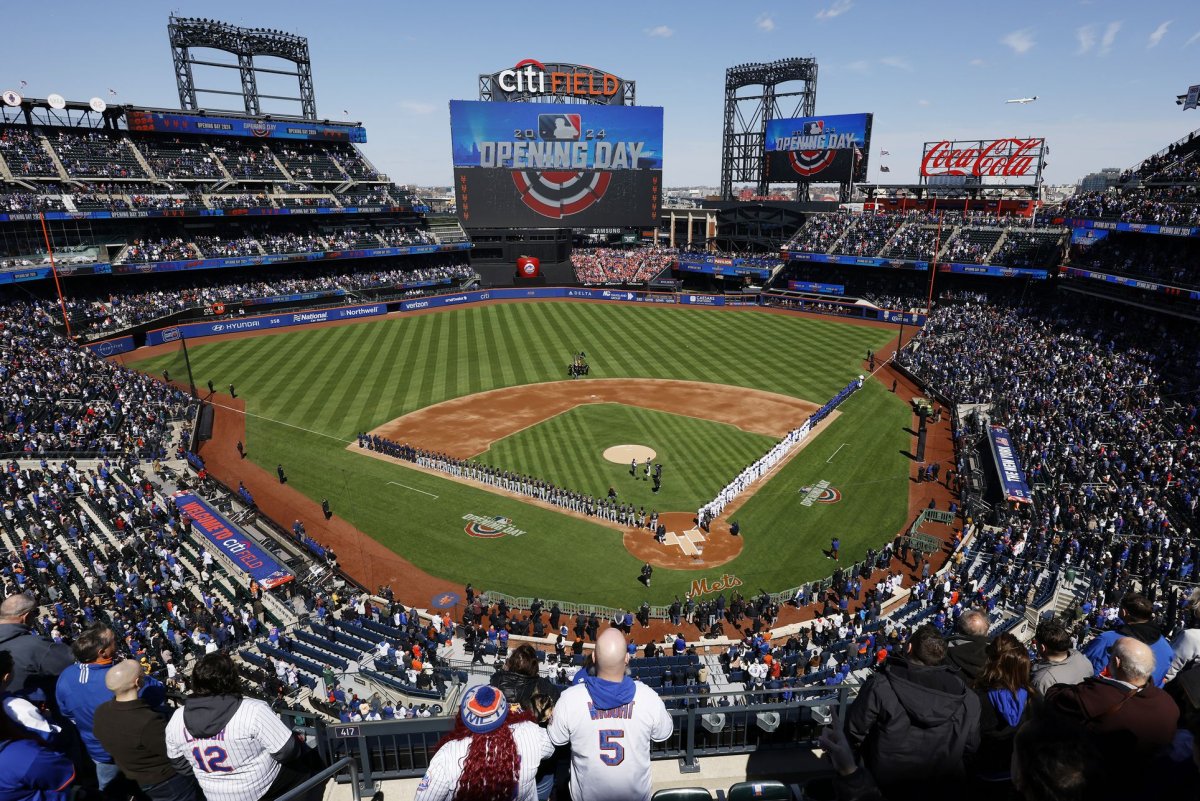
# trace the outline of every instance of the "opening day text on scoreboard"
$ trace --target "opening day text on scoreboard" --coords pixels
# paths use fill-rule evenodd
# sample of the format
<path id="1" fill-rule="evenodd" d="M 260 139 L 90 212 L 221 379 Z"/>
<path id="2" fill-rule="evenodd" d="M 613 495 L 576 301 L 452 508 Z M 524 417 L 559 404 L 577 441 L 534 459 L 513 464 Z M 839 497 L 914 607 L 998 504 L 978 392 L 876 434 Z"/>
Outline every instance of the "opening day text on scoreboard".
<path id="1" fill-rule="evenodd" d="M 467 226 L 594 227 L 620 227 L 657 224 L 661 203 L 662 139 L 663 109 L 658 107 L 452 101 L 450 107 L 456 197 L 459 217 Z"/>

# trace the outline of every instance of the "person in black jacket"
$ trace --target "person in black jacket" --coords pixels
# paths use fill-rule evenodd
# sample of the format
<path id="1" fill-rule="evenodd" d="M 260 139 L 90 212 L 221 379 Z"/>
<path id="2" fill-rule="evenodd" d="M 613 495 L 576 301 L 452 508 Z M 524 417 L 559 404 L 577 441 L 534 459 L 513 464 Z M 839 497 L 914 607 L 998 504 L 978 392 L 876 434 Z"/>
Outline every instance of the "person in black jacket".
<path id="1" fill-rule="evenodd" d="M 128 659 L 112 667 L 105 676 L 105 687 L 114 693 L 114 700 L 101 704 L 94 713 L 93 727 L 97 738 L 127 778 L 136 783 L 152 801 L 195 801 L 198 797 L 199 788 L 193 775 L 178 773 L 167 755 L 165 738 L 166 720 L 137 695 L 144 675 L 141 666 L 136 660 Z"/>
<path id="2" fill-rule="evenodd" d="M 1033 694 L 1030 679 L 1031 665 L 1027 649 L 1011 633 L 1002 633 L 987 646 L 988 660 L 973 685 L 980 702 L 980 749 L 967 761 L 971 772 L 980 782 L 974 798 L 1008 798 L 1014 736 L 1019 726 L 1029 715 L 1033 702 Z"/>
<path id="3" fill-rule="evenodd" d="M 546 678 L 540 676 L 536 651 L 530 644 L 524 643 L 514 649 L 502 668 L 496 671 L 488 682 L 501 691 L 510 705 L 518 706 L 533 715 L 539 725 L 545 728 L 549 723 L 554 706 L 562 692 L 557 686 Z M 554 786 L 558 758 L 570 752 L 568 748 L 557 750 L 555 755 L 543 760 L 539 767 L 537 775 L 538 798 L 542 801 L 549 798 Z"/>
<path id="4" fill-rule="evenodd" d="M 947 643 L 946 664 L 955 667 L 962 672 L 967 683 L 974 682 L 979 676 L 988 660 L 988 638 L 989 624 L 988 617 L 984 612 L 972 609 L 962 613 L 956 624 L 957 633 L 949 638 Z"/>
<path id="5" fill-rule="evenodd" d="M 56 711 L 55 691 L 58 676 L 76 661 L 69 646 L 53 642 L 44 637 L 32 635 L 32 626 L 37 614 L 37 606 L 33 597 L 27 592 L 10 596 L 0 603 L 0 650 L 7 650 L 13 657 L 13 672 L 8 690 L 15 693 L 28 693 L 38 689 L 43 691 L 52 709 Z"/>
<path id="6" fill-rule="evenodd" d="M 912 798 L 932 799 L 931 788 L 948 784 L 939 779 L 955 779 L 964 775 L 964 755 L 972 753 L 979 747 L 979 701 L 954 668 L 943 664 L 947 646 L 938 629 L 926 624 L 913 632 L 904 657 L 892 656 L 880 672 L 869 678 L 850 708 L 845 725 L 846 738 L 890 801 Z"/>

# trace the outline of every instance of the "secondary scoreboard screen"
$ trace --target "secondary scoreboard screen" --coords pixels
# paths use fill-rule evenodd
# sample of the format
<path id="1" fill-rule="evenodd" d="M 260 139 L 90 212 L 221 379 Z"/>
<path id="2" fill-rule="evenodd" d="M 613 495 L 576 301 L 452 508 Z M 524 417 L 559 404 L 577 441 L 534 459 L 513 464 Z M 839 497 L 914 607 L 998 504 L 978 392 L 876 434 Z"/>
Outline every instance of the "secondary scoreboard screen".
<path id="1" fill-rule="evenodd" d="M 565 228 L 656 226 L 660 215 L 662 191 L 663 109 L 659 107 L 545 104 L 517 102 L 451 101 L 450 109 L 455 188 L 458 216 L 465 226 Z"/>
<path id="2" fill-rule="evenodd" d="M 846 114 L 770 120 L 767 124 L 765 150 L 768 182 L 834 183 L 864 180 L 866 175 L 873 114 Z"/>

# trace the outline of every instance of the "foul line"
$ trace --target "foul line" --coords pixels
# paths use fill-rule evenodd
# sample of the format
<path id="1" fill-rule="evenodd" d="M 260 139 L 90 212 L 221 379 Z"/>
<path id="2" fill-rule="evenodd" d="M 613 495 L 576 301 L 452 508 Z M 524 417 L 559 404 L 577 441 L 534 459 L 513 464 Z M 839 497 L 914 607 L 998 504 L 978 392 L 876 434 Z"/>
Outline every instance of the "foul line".
<path id="1" fill-rule="evenodd" d="M 237 409 L 233 407 L 206 400 L 203 402 L 217 408 L 221 408 L 236 414 L 241 414 L 246 417 L 251 417 L 279 425 L 295 429 L 334 440 L 340 443 L 347 444 L 354 442 L 354 440 L 345 440 L 339 437 L 286 422 L 255 413 Z"/>
<path id="2" fill-rule="evenodd" d="M 837 454 L 843 448 L 846 443 L 842 443 L 827 460 L 827 464 L 831 463 L 832 460 Z"/>
<path id="3" fill-rule="evenodd" d="M 400 486 L 407 489 L 438 499 L 440 496 L 410 486 L 399 482 L 390 481 L 386 484 Z"/>

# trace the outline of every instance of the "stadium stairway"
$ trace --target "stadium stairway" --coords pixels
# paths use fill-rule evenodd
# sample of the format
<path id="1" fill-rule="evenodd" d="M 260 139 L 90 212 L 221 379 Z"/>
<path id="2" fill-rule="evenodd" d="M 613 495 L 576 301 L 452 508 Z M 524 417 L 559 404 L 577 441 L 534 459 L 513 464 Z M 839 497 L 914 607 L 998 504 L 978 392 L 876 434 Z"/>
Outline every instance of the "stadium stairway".
<path id="1" fill-rule="evenodd" d="M 47 137 L 39 134 L 38 138 L 42 148 L 49 156 L 58 174 L 61 181 L 67 182 L 72 180 L 56 152 Z"/>
<path id="2" fill-rule="evenodd" d="M 270 153 L 272 160 L 289 183 L 295 182 L 291 172 L 287 168 L 281 159 L 272 150 Z"/>
<path id="3" fill-rule="evenodd" d="M 121 139 L 129 148 L 137 162 L 149 177 L 154 181 L 160 180 L 157 175 L 144 155 L 132 140 L 126 136 Z"/>
<path id="4" fill-rule="evenodd" d="M 0 178 L 2 178 L 6 181 L 14 182 L 14 177 L 3 155 L 0 155 Z"/>

